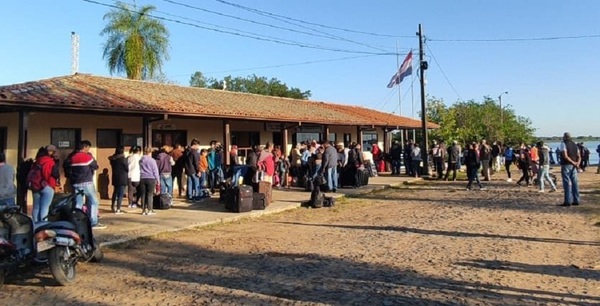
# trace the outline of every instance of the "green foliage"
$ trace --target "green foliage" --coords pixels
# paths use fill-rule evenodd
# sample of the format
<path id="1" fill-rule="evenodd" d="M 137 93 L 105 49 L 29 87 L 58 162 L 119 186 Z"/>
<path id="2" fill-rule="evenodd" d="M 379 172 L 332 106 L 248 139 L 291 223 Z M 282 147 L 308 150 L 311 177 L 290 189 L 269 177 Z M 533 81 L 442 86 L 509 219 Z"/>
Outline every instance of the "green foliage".
<path id="1" fill-rule="evenodd" d="M 449 141 L 456 140 L 463 144 L 474 141 L 479 141 L 483 139 L 490 141 L 500 140 L 504 143 L 513 144 L 524 142 L 528 143 L 533 141 L 535 131 L 530 120 L 524 117 L 516 115 L 515 110 L 505 105 L 501 111 L 499 104 L 489 97 L 484 97 L 483 102 L 476 102 L 475 100 L 463 101 L 458 102 L 448 107 L 443 100 L 432 97 L 427 101 L 427 116 L 429 121 L 439 124 L 441 128 L 431 132 L 429 139 L 434 140 L 444 140 Z"/>
<path id="2" fill-rule="evenodd" d="M 267 79 L 267 77 L 261 77 L 254 75 L 249 76 L 245 78 L 228 76 L 222 80 L 218 80 L 214 78 L 206 78 L 201 72 L 197 71 L 190 77 L 190 86 L 196 87 L 216 89 L 224 89 L 229 91 L 249 93 L 272 96 L 284 97 L 298 99 L 308 99 L 311 95 L 310 90 L 306 91 L 302 91 L 298 88 L 293 87 L 289 88 L 287 85 L 276 78 Z"/>
<path id="3" fill-rule="evenodd" d="M 151 5 L 142 6 L 139 10 L 132 8 L 127 4 L 119 1 L 115 3 L 118 8 L 112 10 L 105 14 L 103 19 L 109 21 L 101 32 L 100 36 L 107 36 L 107 40 L 104 46 L 103 59 L 106 59 L 111 74 L 116 73 L 125 73 L 129 79 L 153 79 L 160 70 L 164 60 L 168 60 L 169 34 L 167 28 L 160 21 L 149 16 L 156 8 Z"/>

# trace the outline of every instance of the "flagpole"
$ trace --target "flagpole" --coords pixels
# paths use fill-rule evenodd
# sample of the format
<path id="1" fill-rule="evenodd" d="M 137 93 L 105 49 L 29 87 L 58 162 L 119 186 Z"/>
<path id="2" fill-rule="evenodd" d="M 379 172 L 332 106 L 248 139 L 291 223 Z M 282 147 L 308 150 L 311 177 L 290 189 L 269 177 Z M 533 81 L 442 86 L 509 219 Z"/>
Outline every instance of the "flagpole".
<path id="1" fill-rule="evenodd" d="M 399 83 L 398 86 L 398 90 L 399 110 L 399 116 L 402 116 L 402 111 L 401 92 L 401 88 Z M 403 128 L 400 133 L 400 145 L 402 149 L 403 153 L 404 151 L 404 128 Z M 396 41 L 397 68 L 400 69 L 399 48 L 399 45 Z"/>

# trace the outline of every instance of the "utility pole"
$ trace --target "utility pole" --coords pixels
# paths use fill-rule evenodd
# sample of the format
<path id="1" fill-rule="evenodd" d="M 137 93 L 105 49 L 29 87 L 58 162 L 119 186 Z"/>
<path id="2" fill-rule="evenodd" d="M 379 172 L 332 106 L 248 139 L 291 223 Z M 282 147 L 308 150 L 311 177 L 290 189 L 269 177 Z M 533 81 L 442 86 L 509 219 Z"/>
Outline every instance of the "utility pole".
<path id="1" fill-rule="evenodd" d="M 421 152 L 423 164 L 423 170 L 422 168 L 423 175 L 429 175 L 429 166 L 428 162 L 429 160 L 428 151 L 429 153 L 428 146 L 427 121 L 425 95 L 425 71 L 428 67 L 428 63 L 424 60 L 423 39 L 422 25 L 420 23 L 416 34 L 419 38 L 419 60 L 420 78 L 421 100 L 422 139 Z"/>

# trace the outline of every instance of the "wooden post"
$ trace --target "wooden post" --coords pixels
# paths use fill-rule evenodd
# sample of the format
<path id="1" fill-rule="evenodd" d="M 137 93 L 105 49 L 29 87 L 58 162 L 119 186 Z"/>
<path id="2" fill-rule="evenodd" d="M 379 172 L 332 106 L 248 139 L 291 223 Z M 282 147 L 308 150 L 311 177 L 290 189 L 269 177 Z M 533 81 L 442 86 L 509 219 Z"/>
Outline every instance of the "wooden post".
<path id="1" fill-rule="evenodd" d="M 363 132 L 361 128 L 361 126 L 357 126 L 357 144 L 360 144 L 362 149 L 363 141 Z"/>
<path id="2" fill-rule="evenodd" d="M 390 147 L 390 145 L 389 132 L 387 127 L 385 127 L 381 130 L 383 130 L 383 150 L 385 153 L 389 153 Z"/>
<path id="3" fill-rule="evenodd" d="M 323 141 L 329 141 L 329 137 L 330 131 L 329 125 L 325 125 L 324 128 L 324 134 Z"/>
<path id="4" fill-rule="evenodd" d="M 17 165 L 17 172 L 23 171 L 21 168 L 21 164 L 26 160 L 27 156 L 27 145 L 28 123 L 29 113 L 24 111 L 19 111 L 18 128 L 18 132 Z M 27 214 L 27 195 L 28 191 L 27 187 L 21 180 L 17 180 L 17 197 L 16 201 L 18 206 L 20 206 L 22 212 Z"/>
<path id="5" fill-rule="evenodd" d="M 226 166 L 230 166 L 231 162 L 230 148 L 231 142 L 231 136 L 230 125 L 229 120 L 223 120 L 223 147 L 224 161 Z"/>
<path id="6" fill-rule="evenodd" d="M 284 126 L 286 125 L 282 124 L 282 128 L 281 132 L 282 136 L 282 155 L 285 157 L 289 156 L 288 155 L 288 141 L 289 143 L 288 134 L 288 129 Z"/>

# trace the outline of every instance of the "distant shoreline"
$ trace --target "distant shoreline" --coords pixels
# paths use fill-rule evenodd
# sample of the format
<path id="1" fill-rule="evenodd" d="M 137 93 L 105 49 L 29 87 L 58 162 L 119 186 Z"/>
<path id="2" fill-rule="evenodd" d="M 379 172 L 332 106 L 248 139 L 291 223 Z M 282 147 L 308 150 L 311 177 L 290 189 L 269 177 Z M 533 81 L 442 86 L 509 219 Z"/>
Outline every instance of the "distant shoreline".
<path id="1" fill-rule="evenodd" d="M 580 136 L 576 137 L 573 137 L 573 140 L 577 142 L 588 142 L 592 141 L 593 142 L 600 141 L 600 137 L 587 137 Z M 562 137 L 536 137 L 536 139 L 541 140 L 547 142 L 560 142 L 562 141 Z"/>

